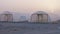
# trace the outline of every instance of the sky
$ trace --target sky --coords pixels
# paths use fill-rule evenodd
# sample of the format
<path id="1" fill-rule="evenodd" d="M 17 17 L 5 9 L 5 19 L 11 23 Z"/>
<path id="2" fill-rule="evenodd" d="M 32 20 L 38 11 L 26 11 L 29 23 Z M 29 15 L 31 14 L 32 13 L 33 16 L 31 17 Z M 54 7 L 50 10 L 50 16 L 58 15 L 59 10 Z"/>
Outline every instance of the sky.
<path id="1" fill-rule="evenodd" d="M 58 15 L 59 18 L 60 16 L 59 15 L 60 9 L 59 11 L 60 7 L 60 0 L 0 0 L 0 12 L 7 11 L 16 12 L 26 14 L 30 14 L 37 11 L 47 11 L 45 12 L 52 14 L 50 13 Z"/>
<path id="2" fill-rule="evenodd" d="M 51 10 L 58 9 L 59 7 L 59 5 L 60 1 L 59 3 L 60 0 L 0 0 L 0 11 L 8 11 L 6 10 L 10 11 L 23 12 L 27 12 L 27 13 L 31 11 L 34 11 L 37 10 L 35 11 L 40 10 Z M 52 12 L 53 12 L 54 11 L 52 11 Z"/>

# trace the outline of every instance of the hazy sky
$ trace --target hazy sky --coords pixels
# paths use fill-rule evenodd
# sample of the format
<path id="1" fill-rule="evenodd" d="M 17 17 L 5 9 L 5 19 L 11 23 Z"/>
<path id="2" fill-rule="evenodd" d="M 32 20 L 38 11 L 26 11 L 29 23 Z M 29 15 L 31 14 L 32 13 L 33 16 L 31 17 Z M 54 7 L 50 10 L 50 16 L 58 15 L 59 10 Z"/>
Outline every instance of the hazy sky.
<path id="1" fill-rule="evenodd" d="M 60 9 L 59 5 L 60 7 L 60 0 L 0 0 L 0 11 L 7 11 L 18 12 L 22 13 L 29 14 L 35 11 L 42 10 L 43 10 L 50 13 L 55 13 L 59 14 Z M 56 16 L 56 15 L 55 14 L 55 16 Z"/>
<path id="2" fill-rule="evenodd" d="M 33 11 L 41 10 L 53 10 L 58 9 L 60 4 L 59 5 L 60 1 L 59 3 L 60 0 L 0 0 L 0 11 L 11 11 L 22 12 L 29 13 Z M 54 11 L 52 11 L 52 12 L 53 12 Z"/>

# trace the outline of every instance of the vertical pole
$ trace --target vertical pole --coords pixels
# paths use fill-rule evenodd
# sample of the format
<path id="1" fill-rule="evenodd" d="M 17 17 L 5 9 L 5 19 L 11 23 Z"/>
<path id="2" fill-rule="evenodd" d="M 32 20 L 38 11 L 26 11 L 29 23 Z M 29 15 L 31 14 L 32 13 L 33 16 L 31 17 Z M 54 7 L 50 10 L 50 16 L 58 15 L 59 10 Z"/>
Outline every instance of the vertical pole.
<path id="1" fill-rule="evenodd" d="M 43 15 L 41 13 L 41 22 L 43 22 Z"/>
<path id="2" fill-rule="evenodd" d="M 13 21 L 13 14 L 12 16 L 12 23 Z"/>
<path id="3" fill-rule="evenodd" d="M 38 15 L 37 13 L 37 15 L 37 23 L 39 18 Z"/>
<path id="4" fill-rule="evenodd" d="M 4 16 L 3 17 L 5 18 L 2 20 L 8 22 L 8 14 L 3 14 Z"/>
<path id="5" fill-rule="evenodd" d="M 32 14 L 31 17 L 30 22 L 32 22 Z"/>
<path id="6" fill-rule="evenodd" d="M 48 13 L 47 15 L 47 23 L 48 21 Z"/>
<path id="7" fill-rule="evenodd" d="M 39 22 L 39 14 L 37 14 L 38 20 L 37 18 L 38 21 L 36 22 Z"/>
<path id="8" fill-rule="evenodd" d="M 8 21 L 8 15 L 6 15 L 7 19 L 7 23 Z"/>

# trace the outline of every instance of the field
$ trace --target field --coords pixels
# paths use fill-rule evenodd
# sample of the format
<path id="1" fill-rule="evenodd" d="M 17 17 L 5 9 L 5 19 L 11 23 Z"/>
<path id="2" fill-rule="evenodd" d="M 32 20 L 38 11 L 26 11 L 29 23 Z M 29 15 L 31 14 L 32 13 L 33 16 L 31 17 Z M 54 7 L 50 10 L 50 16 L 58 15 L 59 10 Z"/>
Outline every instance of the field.
<path id="1" fill-rule="evenodd" d="M 34 24 L 22 23 L 0 23 L 0 34 L 60 34 L 60 24 Z"/>

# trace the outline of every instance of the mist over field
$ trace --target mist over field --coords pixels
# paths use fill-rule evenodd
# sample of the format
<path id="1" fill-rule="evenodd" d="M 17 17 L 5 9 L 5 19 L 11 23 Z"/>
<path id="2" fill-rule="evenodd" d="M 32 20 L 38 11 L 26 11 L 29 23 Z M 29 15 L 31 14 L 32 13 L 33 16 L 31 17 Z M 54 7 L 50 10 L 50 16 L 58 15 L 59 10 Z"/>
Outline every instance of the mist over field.
<path id="1" fill-rule="evenodd" d="M 60 34 L 60 0 L 0 0 L 0 34 Z M 32 14 L 35 15 L 35 16 L 34 15 L 32 19 L 31 18 L 32 16 L 31 16 Z M 31 19 L 32 22 L 28 22 Z M 48 19 L 52 21 L 48 22 Z M 43 11 L 39 13 L 38 11 Z M 38 18 L 36 19 L 36 18 Z M 35 21 L 37 21 L 35 22 Z M 6 12 L 7 11 L 7 12 Z M 36 12 L 37 12 L 37 13 Z M 41 14 L 40 14 L 41 13 Z M 37 15 L 37 16 L 36 16 Z M 34 17 L 35 17 L 35 18 Z M 34 19 L 33 19 L 34 18 Z"/>
<path id="2" fill-rule="evenodd" d="M 0 13 L 5 11 L 9 11 L 13 13 L 16 13 L 15 16 L 18 16 L 20 17 L 20 15 L 26 16 L 26 19 L 30 19 L 28 18 L 30 17 L 32 13 L 39 11 L 44 11 L 48 13 L 50 15 L 51 19 L 51 20 L 56 21 L 54 20 L 59 20 L 60 18 L 59 19 L 60 15 L 59 16 L 60 12 L 60 0 L 0 0 Z M 19 20 L 19 18 L 17 17 L 16 18 Z"/>

